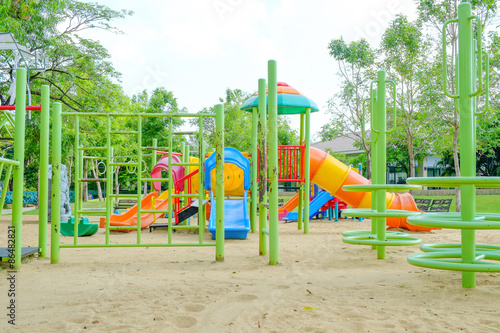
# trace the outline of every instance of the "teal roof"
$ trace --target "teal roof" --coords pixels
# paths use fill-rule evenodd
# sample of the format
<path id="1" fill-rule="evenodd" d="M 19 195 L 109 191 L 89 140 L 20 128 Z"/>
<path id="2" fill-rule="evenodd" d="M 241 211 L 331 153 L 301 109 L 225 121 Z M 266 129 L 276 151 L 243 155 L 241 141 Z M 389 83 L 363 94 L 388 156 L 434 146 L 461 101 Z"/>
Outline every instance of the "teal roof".
<path id="1" fill-rule="evenodd" d="M 302 114 L 306 113 L 306 109 L 310 107 L 311 112 L 315 112 L 319 111 L 319 109 L 315 102 L 303 95 L 282 93 L 277 94 L 278 110 L 278 114 Z M 244 102 L 240 109 L 246 111 L 250 111 L 251 113 L 253 107 L 258 107 L 258 96 L 252 96 Z M 266 106 L 268 103 L 268 95 L 266 95 Z"/>

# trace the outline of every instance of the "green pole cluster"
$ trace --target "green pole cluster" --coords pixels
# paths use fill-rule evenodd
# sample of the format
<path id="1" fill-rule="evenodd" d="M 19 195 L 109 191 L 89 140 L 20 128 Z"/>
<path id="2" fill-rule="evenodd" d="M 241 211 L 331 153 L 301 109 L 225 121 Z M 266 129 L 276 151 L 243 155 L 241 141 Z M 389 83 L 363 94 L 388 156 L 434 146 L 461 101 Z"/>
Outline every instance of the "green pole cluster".
<path id="1" fill-rule="evenodd" d="M 60 222 L 61 200 L 61 140 L 62 136 L 61 117 L 62 106 L 61 103 L 53 103 L 52 141 L 52 182 L 51 189 L 52 187 L 51 200 L 51 263 L 56 264 L 60 262 Z"/>
<path id="2" fill-rule="evenodd" d="M 14 261 L 13 270 L 20 270 L 22 249 L 22 217 L 23 197 L 24 175 L 24 154 L 25 124 L 26 102 L 26 69 L 19 67 L 16 71 L 16 95 L 15 118 L 14 149 L 14 160 L 20 164 L 14 169 L 13 176 L 13 200 L 12 223 L 14 231 Z"/>
<path id="3" fill-rule="evenodd" d="M 49 174 L 48 176 L 49 154 L 49 135 L 50 127 L 49 129 L 50 117 L 50 87 L 43 84 L 41 93 L 42 97 L 41 99 L 40 132 L 40 157 L 39 196 L 39 241 L 40 255 L 43 259 L 47 257 L 47 234 L 48 212 L 48 182 Z"/>
<path id="4" fill-rule="evenodd" d="M 224 119 L 224 109 L 222 104 L 218 104 L 216 107 L 216 153 L 216 208 L 216 261 L 220 262 L 224 262 L 224 238 L 225 234 L 224 225 L 224 198 L 225 194 L 224 189 Z M 214 210 L 214 207 L 210 208 Z"/>
<path id="5" fill-rule="evenodd" d="M 266 93 L 266 80 L 262 78 L 258 80 L 258 102 L 259 124 L 258 123 L 259 136 L 259 184 L 259 255 L 266 255 L 268 250 L 267 243 L 267 205 L 268 198 L 267 191 L 267 142 L 266 138 L 267 128 L 267 116 Z"/>
<path id="6" fill-rule="evenodd" d="M 461 229 L 461 243 L 441 243 L 427 244 L 420 246 L 424 253 L 415 254 L 408 257 L 408 262 L 417 266 L 451 270 L 462 271 L 462 287 L 467 288 L 474 288 L 476 284 L 476 272 L 500 272 L 500 246 L 481 244 L 475 244 L 475 229 L 500 229 L 500 215 L 496 214 L 477 213 L 475 209 L 476 200 L 475 193 L 476 186 L 494 188 L 500 188 L 500 177 L 476 177 L 476 116 L 488 111 L 489 85 L 489 64 L 488 55 L 482 51 L 482 26 L 479 17 L 472 15 L 471 4 L 463 1 L 458 7 L 458 18 L 446 22 L 443 27 L 443 75 L 444 91 L 447 96 L 458 100 L 458 105 L 460 117 L 460 165 L 461 177 L 410 178 L 407 182 L 429 186 L 461 187 L 461 210 L 460 214 L 446 213 L 427 213 L 407 219 L 411 224 L 437 228 Z M 456 94 L 450 93 L 447 88 L 447 52 L 446 27 L 452 23 L 458 23 L 458 50 L 456 76 L 457 90 Z M 485 94 L 485 110 L 477 113 L 476 97 L 483 92 L 483 87 Z M 482 67 L 484 56 L 486 70 Z M 483 74 L 486 81 L 483 85 Z M 473 34 L 475 29 L 477 37 Z M 476 25 L 474 30 L 474 20 Z"/>
<path id="7" fill-rule="evenodd" d="M 472 14 L 470 4 L 466 5 L 460 4 L 458 11 L 458 31 L 459 35 L 458 48 L 458 65 L 459 69 L 458 88 L 459 93 L 460 125 L 459 133 L 460 141 L 460 166 L 461 176 L 466 177 L 476 177 L 475 123 L 475 110 L 473 106 L 474 100 L 471 96 L 475 88 L 475 84 L 473 72 L 474 59 L 475 55 L 473 44 L 473 40 L 472 23 L 470 18 Z M 466 222 L 475 218 L 475 185 L 463 185 L 461 188 L 462 219 Z M 464 263 L 472 263 L 475 258 L 475 230 L 462 230 L 462 259 Z M 476 284 L 476 279 L 475 272 L 462 272 L 463 282 L 463 287 L 468 288 L 473 288 Z"/>
<path id="8" fill-rule="evenodd" d="M 372 192 L 372 209 L 348 209 L 343 211 L 344 216 L 368 217 L 372 218 L 371 231 L 348 231 L 343 233 L 343 241 L 350 244 L 365 245 L 371 245 L 377 252 L 377 259 L 386 259 L 386 246 L 398 246 L 415 245 L 421 243 L 420 239 L 401 232 L 386 232 L 386 225 L 387 217 L 405 217 L 421 213 L 417 212 L 387 209 L 387 190 L 398 191 L 407 191 L 411 189 L 421 189 L 419 185 L 387 185 L 386 174 L 386 135 L 395 129 L 396 123 L 396 103 L 395 82 L 386 79 L 386 71 L 378 71 L 377 80 L 373 81 L 370 87 L 370 96 L 371 110 L 371 139 L 372 157 L 371 161 L 372 171 L 372 184 L 366 185 L 347 185 L 342 188 L 347 191 L 362 192 Z M 394 104 L 393 109 L 393 125 L 391 130 L 387 130 L 387 108 L 386 97 L 387 82 L 392 83 Z M 365 111 L 363 107 L 362 134 L 364 140 L 364 127 Z M 373 87 L 376 82 L 377 88 Z"/>
<path id="9" fill-rule="evenodd" d="M 269 123 L 269 129 L 268 133 L 269 137 L 269 165 L 268 169 L 269 179 L 269 194 L 270 192 L 269 204 L 269 264 L 274 265 L 278 264 L 278 256 L 279 252 L 278 241 L 279 237 L 278 222 L 278 197 L 279 193 L 278 184 L 278 141 L 277 118 L 278 113 L 277 94 L 277 64 L 275 60 L 270 60 L 268 63 L 268 80 L 269 84 L 268 89 L 268 101 Z"/>

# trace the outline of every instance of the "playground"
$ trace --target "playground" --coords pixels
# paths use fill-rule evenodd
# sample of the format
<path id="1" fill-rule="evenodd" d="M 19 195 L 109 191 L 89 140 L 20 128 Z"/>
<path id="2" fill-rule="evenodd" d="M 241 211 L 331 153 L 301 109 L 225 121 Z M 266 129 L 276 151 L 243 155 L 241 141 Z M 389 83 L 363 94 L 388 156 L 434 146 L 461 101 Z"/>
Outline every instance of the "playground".
<path id="1" fill-rule="evenodd" d="M 131 248 L 101 249 L 79 249 L 63 252 L 60 265 L 49 265 L 49 259 L 30 259 L 23 266 L 19 282 L 19 329 L 38 331 L 150 331 L 215 332 L 258 331 L 259 325 L 262 331 L 339 332 L 461 331 L 468 332 L 494 332 L 498 324 L 497 312 L 493 306 L 498 303 L 500 278 L 498 274 L 478 274 L 478 289 L 460 289 L 460 276 L 452 271 L 436 271 L 407 265 L 406 257 L 417 250 L 416 246 L 391 249 L 384 261 L 375 259 L 370 248 L 343 244 L 341 232 L 366 228 L 369 220 L 360 223 L 342 219 L 334 225 L 325 219 L 312 221 L 310 235 L 297 234 L 296 223 L 280 224 L 280 257 L 283 265 L 269 266 L 254 252 L 258 245 L 258 236 L 251 233 L 246 241 L 232 240 L 226 242 L 226 258 L 224 264 L 214 263 L 213 250 L 206 248 L 176 248 L 166 251 L 161 248 L 135 249 Z M 426 242 L 459 241 L 459 235 L 448 229 L 418 235 Z M 36 216 L 25 224 L 26 242 L 36 242 Z M 500 240 L 495 233 L 478 232 L 478 242 L 498 244 Z M 167 237 L 166 232 L 159 230 L 143 236 L 148 241 Z M 120 241 L 134 242 L 135 234 L 119 234 Z M 196 235 L 178 234 L 187 241 Z M 4 227 L 7 222 L 5 216 L 1 222 Z"/>
<path id="2" fill-rule="evenodd" d="M 360 142 L 370 145 L 369 171 L 342 161 L 329 152 L 311 147 L 311 125 L 320 109 L 314 101 L 289 84 L 278 80 L 280 73 L 277 60 L 267 60 L 267 78 L 254 78 L 255 92 L 237 104 L 238 110 L 248 115 L 249 151 L 225 145 L 231 107 L 221 103 L 201 112 L 136 112 L 75 111 L 52 99 L 50 84 L 42 86 L 38 105 L 32 103 L 29 85 L 29 68 L 17 67 L 11 89 L 13 105 L 0 105 L 0 135 L 8 150 L 0 159 L 0 177 L 4 185 L 0 197 L 0 238 L 3 276 L 0 291 L 7 319 L 0 321 L 0 330 L 18 328 L 22 331 L 169 332 L 361 332 L 444 331 L 486 332 L 500 330 L 497 307 L 500 291 L 500 218 L 496 195 L 482 202 L 477 190 L 500 189 L 500 177 L 483 175 L 476 170 L 477 119 L 490 111 L 490 58 L 483 48 L 483 33 L 480 18 L 472 15 L 472 5 L 466 2 L 459 4 L 457 18 L 444 22 L 442 57 L 443 96 L 455 101 L 460 128 L 460 176 L 410 177 L 403 183 L 389 183 L 387 174 L 389 137 L 399 126 L 397 83 L 384 69 L 373 72 L 361 110 L 359 125 Z M 39 158 L 37 214 L 23 213 L 26 191 L 27 162 L 35 156 Z M 300 126 L 294 142 L 279 143 L 279 116 L 296 117 Z M 457 25 L 459 50 L 453 70 L 448 70 L 446 27 L 451 24 Z M 450 209 L 454 199 L 417 197 L 428 187 L 457 188 L 456 209 Z M 39 138 L 36 145 L 27 143 L 26 126 L 37 126 Z M 120 191 L 120 170 L 135 187 L 129 191 Z M 89 184 L 97 184 L 99 200 L 88 202 Z M 1 38 L 17 45 L 12 34 L 0 34 Z M 70 166 L 64 165 L 62 156 L 70 155 L 74 157 Z M 452 73 L 453 90 L 446 81 Z M 178 127 L 187 119 L 190 128 Z M 37 122 L 31 122 L 32 112 L 36 112 Z M 12 189 L 7 206 L 7 187 Z M 295 192 L 285 197 L 287 188 Z M 1 213 L 6 206 L 11 215 Z"/>

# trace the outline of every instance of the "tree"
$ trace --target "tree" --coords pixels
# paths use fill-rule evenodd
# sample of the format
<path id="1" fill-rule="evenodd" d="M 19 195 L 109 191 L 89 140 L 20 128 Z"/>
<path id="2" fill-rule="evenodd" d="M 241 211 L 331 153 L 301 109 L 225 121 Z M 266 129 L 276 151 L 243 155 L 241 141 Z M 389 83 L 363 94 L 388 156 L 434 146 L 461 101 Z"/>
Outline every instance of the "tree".
<path id="1" fill-rule="evenodd" d="M 329 109 L 328 111 L 331 115 L 330 121 L 322 127 L 320 135 L 321 140 L 331 140 L 337 137 L 342 136 L 351 135 L 355 136 L 367 154 L 367 173 L 369 178 L 371 174 L 370 165 L 370 145 L 362 140 L 361 126 L 363 107 L 363 101 L 369 97 L 369 83 L 374 77 L 372 69 L 375 58 L 375 52 L 366 40 L 362 39 L 358 41 L 354 41 L 348 44 L 341 37 L 331 41 L 328 47 L 330 55 L 338 62 L 339 69 L 338 74 L 341 78 L 340 89 L 329 102 Z"/>
<path id="2" fill-rule="evenodd" d="M 419 19 L 433 34 L 437 53 L 439 60 L 442 50 L 442 27 L 445 22 L 458 16 L 458 0 L 416 0 Z M 459 136 L 459 115 L 458 111 L 457 100 L 451 100 L 443 95 L 444 88 L 440 79 L 430 87 L 434 87 L 434 95 L 442 97 L 436 99 L 433 105 L 440 111 L 441 117 L 448 126 L 452 133 L 452 143 L 451 147 L 442 149 L 445 151 L 451 151 L 453 156 L 453 162 L 456 176 L 460 176 L 460 170 L 458 146 Z M 447 26 L 446 34 L 448 47 L 450 49 L 448 62 L 452 65 L 448 67 L 447 80 L 446 85 L 450 91 L 456 91 L 456 85 L 454 71 L 456 59 L 458 52 L 458 30 L 456 24 L 451 24 Z M 473 12 L 480 17 L 484 30 L 488 25 L 492 23 L 496 16 L 497 4 L 497 0 L 471 0 Z M 456 210 L 460 212 L 460 189 L 456 187 Z M 443 71 L 441 67 L 439 74 Z"/>
<path id="3" fill-rule="evenodd" d="M 427 154 L 431 149 L 432 136 L 436 133 L 437 117 L 425 104 L 419 102 L 429 84 L 429 74 L 431 70 L 426 61 L 430 54 L 429 46 L 422 34 L 419 23 L 409 22 L 404 15 L 397 15 L 383 35 L 381 45 L 381 50 L 385 57 L 382 62 L 383 67 L 396 84 L 396 108 L 398 122 L 397 128 L 391 136 L 393 141 L 404 143 L 408 154 L 408 166 L 407 170 L 410 177 L 415 177 L 415 162 L 418 155 Z"/>
<path id="4" fill-rule="evenodd" d="M 127 99 L 118 83 L 119 74 L 108 60 L 109 54 L 99 42 L 81 37 L 81 33 L 87 30 L 98 29 L 114 33 L 120 32 L 109 23 L 115 19 L 122 18 L 133 13 L 125 10 L 118 11 L 93 3 L 86 3 L 73 0 L 60 1 L 54 0 L 27 0 L 23 1 L 0 1 L 0 31 L 12 33 L 19 43 L 26 46 L 30 52 L 37 52 L 39 57 L 45 59 L 45 67 L 43 71 L 29 70 L 28 77 L 31 94 L 33 98 L 32 104 L 39 104 L 41 85 L 49 85 L 51 89 L 51 100 L 62 102 L 66 110 L 91 112 L 96 111 L 106 112 L 119 110 L 124 106 Z M 33 189 L 37 182 L 39 131 L 39 114 L 35 112 L 26 121 L 26 162 L 26 186 Z M 8 79 L 0 83 L 0 103 L 6 105 L 9 101 L 8 90 L 12 82 L 15 67 L 22 65 L 6 51 L 0 51 L 0 67 L 9 69 L 3 77 Z M 65 117 L 63 124 L 62 157 L 69 169 L 69 180 L 74 179 L 72 176 L 74 132 L 74 123 Z M 81 121 L 82 129 L 95 124 L 87 118 Z M 94 131 L 93 135 L 102 131 Z"/>
<path id="5" fill-rule="evenodd" d="M 85 111 L 100 110 L 103 103 L 111 104 L 116 96 L 118 85 L 112 83 L 111 79 L 119 79 L 119 74 L 108 60 L 109 56 L 107 51 L 99 42 L 84 38 L 79 34 L 86 30 L 93 29 L 99 29 L 116 33 L 121 32 L 110 25 L 110 21 L 133 13 L 123 10 L 119 11 L 113 10 L 105 6 L 92 3 L 85 3 L 73 0 L 62 1 L 52 0 L 28 0 L 26 1 L 0 1 L 0 12 L 3 18 L 0 22 L 0 31 L 12 32 L 22 45 L 28 45 L 31 52 L 39 51 L 41 56 L 46 59 L 46 69 L 42 72 L 30 72 L 29 81 L 31 85 L 31 91 L 33 95 L 40 95 L 40 88 L 42 84 L 48 84 L 52 87 L 50 99 L 60 101 L 69 108 L 76 111 Z M 6 83 L 3 83 L 0 92 L 2 104 L 6 101 Z"/>

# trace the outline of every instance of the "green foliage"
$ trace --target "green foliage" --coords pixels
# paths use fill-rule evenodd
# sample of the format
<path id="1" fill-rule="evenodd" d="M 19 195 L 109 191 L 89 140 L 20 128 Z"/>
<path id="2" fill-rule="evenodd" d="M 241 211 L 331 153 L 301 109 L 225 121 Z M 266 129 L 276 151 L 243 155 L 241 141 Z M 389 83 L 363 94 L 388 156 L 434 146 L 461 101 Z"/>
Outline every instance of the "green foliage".
<path id="1" fill-rule="evenodd" d="M 324 124 L 321 129 L 319 136 L 321 140 L 326 141 L 332 140 L 340 136 L 345 136 L 350 135 L 355 137 L 358 144 L 368 153 L 370 152 L 370 145 L 362 141 L 361 126 L 363 115 L 363 101 L 368 97 L 368 89 L 369 83 L 373 78 L 373 67 L 376 56 L 376 51 L 372 49 L 367 41 L 363 39 L 351 42 L 348 45 L 341 36 L 339 39 L 333 39 L 328 46 L 329 54 L 337 61 L 339 70 L 338 74 L 341 79 L 340 90 L 333 98 L 328 101 L 329 107 L 330 121 Z M 368 165 L 367 173 L 370 175 L 370 170 Z"/>
<path id="2" fill-rule="evenodd" d="M 31 52 L 38 52 L 38 56 L 45 59 L 45 68 L 43 72 L 32 70 L 27 73 L 33 99 L 32 104 L 40 104 L 39 98 L 42 85 L 50 85 L 52 101 L 60 101 L 66 110 L 93 112 L 107 112 L 119 110 L 127 107 L 128 99 L 123 93 L 121 86 L 117 83 L 120 76 L 109 60 L 109 53 L 99 42 L 84 38 L 79 34 L 86 30 L 95 29 L 116 33 L 120 32 L 109 23 L 113 20 L 133 14 L 125 10 L 117 11 L 101 5 L 70 0 L 63 1 L 53 0 L 26 0 L 22 1 L 0 1 L 0 31 L 11 33 L 22 45 L 26 45 Z M 34 188 L 38 178 L 39 134 L 39 113 L 32 113 L 31 118 L 26 121 L 26 186 Z M 72 120 L 63 119 L 63 162 L 71 167 L 74 158 L 73 153 L 74 125 Z M 103 123 L 95 119 L 87 118 L 81 120 L 82 134 L 86 129 L 93 128 L 92 135 L 82 137 L 83 142 L 101 143 L 103 138 L 94 134 L 103 132 Z M 8 100 L 7 92 L 11 84 L 11 80 L 0 83 L 0 101 L 4 105 Z M 10 58 L 10 51 L 0 51 L 0 65 L 4 67 L 15 66 Z"/>

